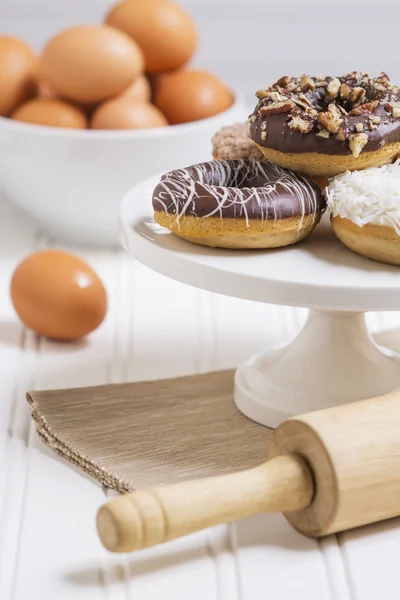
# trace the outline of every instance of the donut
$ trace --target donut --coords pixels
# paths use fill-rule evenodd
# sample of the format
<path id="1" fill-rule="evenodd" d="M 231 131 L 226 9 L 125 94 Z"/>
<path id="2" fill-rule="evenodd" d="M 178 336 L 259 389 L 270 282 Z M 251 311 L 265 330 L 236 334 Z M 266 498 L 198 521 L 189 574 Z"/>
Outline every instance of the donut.
<path id="1" fill-rule="evenodd" d="M 325 191 L 325 195 L 333 229 L 338 239 L 352 251 L 374 260 L 393 265 L 400 265 L 400 164 L 397 160 L 396 163 L 379 167 L 375 167 L 360 171 L 347 172 L 332 179 Z"/>
<path id="2" fill-rule="evenodd" d="M 250 134 L 265 158 L 283 167 L 309 175 L 326 178 L 345 172 L 383 165 L 391 161 L 400 151 L 400 89 L 392 84 L 385 72 L 376 78 L 370 78 L 367 74 L 352 72 L 342 77 L 313 77 L 306 75 L 298 78 L 283 77 L 267 89 L 257 91 L 258 103 L 250 118 Z"/>
<path id="3" fill-rule="evenodd" d="M 238 123 L 222 127 L 216 132 L 212 138 L 212 150 L 213 158 L 217 160 L 230 160 L 234 159 L 253 160 L 264 160 L 264 156 L 250 136 L 250 129 L 248 121 L 247 123 Z M 328 185 L 328 179 L 314 176 L 310 178 L 317 183 L 322 190 Z"/>
<path id="4" fill-rule="evenodd" d="M 250 129 L 248 121 L 247 123 L 238 123 L 221 127 L 214 135 L 211 140 L 212 144 L 212 154 L 214 159 L 219 160 L 263 160 L 264 156 L 250 136 Z"/>
<path id="5" fill-rule="evenodd" d="M 293 244 L 307 237 L 318 223 L 326 207 L 326 202 L 318 186 L 308 178 L 265 161 L 227 160 L 220 161 L 214 160 L 165 173 L 154 190 L 152 200 L 155 221 L 178 236 L 193 243 L 213 247 L 237 249 L 274 248 Z"/>

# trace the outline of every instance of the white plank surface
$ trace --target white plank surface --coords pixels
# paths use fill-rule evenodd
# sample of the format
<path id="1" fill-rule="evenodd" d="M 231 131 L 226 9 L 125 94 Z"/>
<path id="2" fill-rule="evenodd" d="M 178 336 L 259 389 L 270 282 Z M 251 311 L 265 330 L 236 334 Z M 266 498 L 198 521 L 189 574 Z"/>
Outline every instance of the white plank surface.
<path id="1" fill-rule="evenodd" d="M 32 225 L 3 202 L 0 232 L 0 600 L 7 600 L 84 600 L 184 600 L 260 600 L 264 598 L 323 600 L 398 600 L 400 596 L 397 568 L 400 545 L 400 520 L 317 541 L 299 536 L 280 515 L 266 515 L 196 534 L 161 547 L 126 556 L 110 556 L 100 546 L 94 527 L 95 512 L 106 496 L 100 487 L 49 451 L 39 440 L 32 425 L 24 395 L 28 388 L 54 388 L 163 377 L 235 366 L 241 360 L 266 345 L 289 339 L 299 331 L 306 313 L 301 310 L 265 306 L 209 294 L 169 280 L 146 269 L 121 252 L 73 249 L 93 265 L 104 281 L 109 294 L 110 306 L 106 321 L 85 343 L 61 344 L 38 338 L 21 327 L 13 311 L 8 294 L 11 273 L 18 261 L 43 242 Z M 373 330 L 399 327 L 399 314 L 368 315 Z M 393 332 L 392 341 L 400 340 Z"/>

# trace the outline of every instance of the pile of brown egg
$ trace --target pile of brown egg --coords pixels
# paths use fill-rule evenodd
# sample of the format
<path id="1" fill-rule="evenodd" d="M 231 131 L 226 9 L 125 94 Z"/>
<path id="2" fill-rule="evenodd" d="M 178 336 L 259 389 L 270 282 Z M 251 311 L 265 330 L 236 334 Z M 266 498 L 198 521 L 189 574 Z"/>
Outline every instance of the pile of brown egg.
<path id="1" fill-rule="evenodd" d="M 198 37 L 194 23 L 184 10 L 169 0 L 125 0 L 111 8 L 105 17 L 104 24 L 75 26 L 58 33 L 48 41 L 38 57 L 24 41 L 8 36 L 0 36 L 0 115 L 19 121 L 56 127 L 103 129 L 139 129 L 185 123 L 209 117 L 224 111 L 233 103 L 233 94 L 215 75 L 207 71 L 192 69 L 187 66 L 197 47 Z"/>

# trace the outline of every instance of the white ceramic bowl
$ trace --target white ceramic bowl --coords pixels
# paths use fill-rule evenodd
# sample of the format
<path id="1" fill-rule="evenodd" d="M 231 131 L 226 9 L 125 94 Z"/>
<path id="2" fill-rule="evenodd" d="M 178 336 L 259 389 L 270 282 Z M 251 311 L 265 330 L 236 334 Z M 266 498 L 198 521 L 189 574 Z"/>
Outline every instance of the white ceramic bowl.
<path id="1" fill-rule="evenodd" d="M 21 123 L 0 117 L 0 183 L 6 196 L 34 218 L 44 230 L 58 239 L 76 243 L 101 246 L 118 246 L 118 210 L 121 197 L 134 185 L 153 174 L 207 160 L 211 157 L 211 137 L 221 126 L 245 119 L 246 115 L 241 95 L 236 93 L 234 104 L 226 111 L 210 118 L 186 124 L 145 130 L 127 131 L 101 131 L 60 129 Z"/>

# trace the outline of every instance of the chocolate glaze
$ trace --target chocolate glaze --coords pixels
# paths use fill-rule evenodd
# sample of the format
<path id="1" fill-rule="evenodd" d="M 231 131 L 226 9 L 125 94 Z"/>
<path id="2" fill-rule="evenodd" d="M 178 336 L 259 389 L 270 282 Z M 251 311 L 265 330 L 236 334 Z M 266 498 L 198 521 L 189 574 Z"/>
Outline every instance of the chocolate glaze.
<path id="1" fill-rule="evenodd" d="M 250 131 L 252 139 L 260 146 L 287 153 L 295 153 L 316 152 L 331 155 L 351 155 L 352 151 L 349 145 L 349 135 L 357 133 L 356 124 L 363 123 L 362 133 L 367 134 L 368 140 L 361 152 L 365 152 L 379 150 L 384 144 L 400 141 L 400 117 L 394 117 L 392 111 L 385 109 L 388 102 L 400 102 L 400 88 L 391 85 L 387 77 L 387 85 L 385 81 L 386 76 L 382 77 L 377 80 L 369 79 L 367 75 L 355 73 L 338 78 L 341 83 L 346 83 L 352 88 L 359 86 L 364 87 L 366 93 L 365 104 L 372 100 L 378 100 L 379 104 L 370 112 L 363 114 L 352 114 L 353 107 L 348 100 L 344 100 L 339 97 L 330 101 L 340 106 L 348 112 L 343 118 L 343 122 L 340 129 L 346 140 L 340 140 L 335 133 L 330 133 L 328 138 L 318 136 L 322 128 L 317 117 L 310 117 L 298 106 L 288 113 L 282 113 L 262 117 L 259 112 L 261 107 L 270 105 L 271 101 L 267 98 L 260 100 L 250 118 Z M 326 99 L 326 86 L 302 92 L 316 112 L 322 112 L 327 110 L 329 103 Z M 313 121 L 313 126 L 311 131 L 307 133 L 302 133 L 289 127 L 289 123 L 293 114 Z M 299 92 L 295 91 L 288 94 L 277 82 L 267 90 L 278 90 L 289 96 L 299 96 Z M 381 123 L 371 128 L 371 120 L 373 116 L 381 118 Z M 329 83 L 334 78 L 328 77 L 324 79 Z M 376 81 L 385 83 L 378 83 L 378 89 L 373 85 Z"/>
<path id="2" fill-rule="evenodd" d="M 304 216 L 318 213 L 325 210 L 326 204 L 320 189 L 316 184 L 304 176 L 285 169 L 266 161 L 231 160 L 223 161 L 216 160 L 165 173 L 154 190 L 152 202 L 154 210 L 176 216 L 177 220 L 183 216 L 202 218 L 212 217 L 225 218 L 257 219 L 262 220 Z"/>

